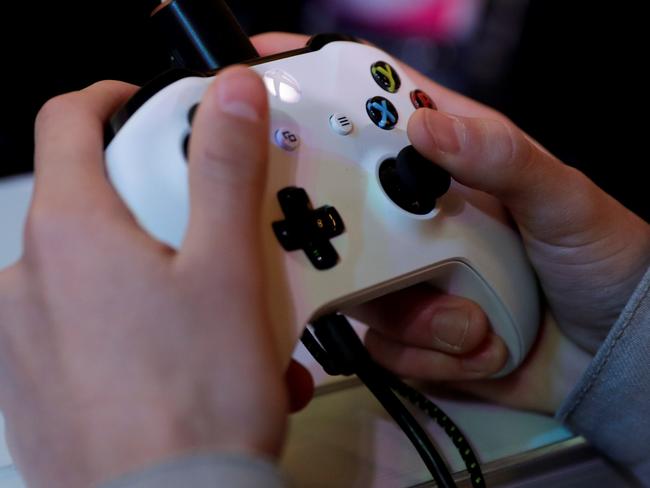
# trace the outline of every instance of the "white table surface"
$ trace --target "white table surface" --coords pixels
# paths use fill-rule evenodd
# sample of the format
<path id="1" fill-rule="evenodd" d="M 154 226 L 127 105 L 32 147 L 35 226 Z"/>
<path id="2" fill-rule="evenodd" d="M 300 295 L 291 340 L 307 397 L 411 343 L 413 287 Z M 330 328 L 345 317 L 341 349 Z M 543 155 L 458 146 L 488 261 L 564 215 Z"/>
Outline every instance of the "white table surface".
<path id="1" fill-rule="evenodd" d="M 423 465 L 407 439 L 363 387 L 353 387 L 318 396 L 307 409 L 292 418 L 290 435 L 282 465 L 298 487 L 344 486 L 361 488 L 411 486 L 430 479 Z M 549 417 L 509 409 L 490 404 L 458 398 L 435 398 L 465 433 L 472 443 L 483 463 L 501 459 L 572 438 L 571 433 Z M 20 256 L 22 229 L 32 192 L 32 181 L 30 175 L 0 180 L 0 269 L 12 263 Z M 0 488 L 22 487 L 19 476 L 14 468 L 4 442 L 4 425 L 0 416 Z M 421 418 L 455 471 L 462 470 L 460 458 L 451 444 L 432 421 Z M 294 355 L 311 369 L 319 385 L 331 381 L 300 346 Z"/>

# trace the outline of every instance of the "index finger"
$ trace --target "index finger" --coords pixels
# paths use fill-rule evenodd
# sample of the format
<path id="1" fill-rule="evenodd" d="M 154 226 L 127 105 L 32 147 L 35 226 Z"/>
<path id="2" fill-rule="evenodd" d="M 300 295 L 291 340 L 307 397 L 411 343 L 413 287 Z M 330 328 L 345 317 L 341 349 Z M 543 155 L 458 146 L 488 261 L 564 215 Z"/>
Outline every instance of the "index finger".
<path id="1" fill-rule="evenodd" d="M 123 206 L 106 177 L 104 166 L 104 128 L 107 121 L 137 90 L 135 86 L 115 81 L 106 81 L 94 84 L 83 90 L 58 96 L 48 101 L 39 112 L 35 125 L 35 182 L 34 199 L 35 203 L 46 201 L 48 205 L 72 205 L 80 209 L 95 208 L 99 205 Z"/>
<path id="2" fill-rule="evenodd" d="M 305 47 L 310 37 L 306 35 L 280 32 L 269 32 L 253 36 L 251 40 L 261 57 L 264 57 Z"/>

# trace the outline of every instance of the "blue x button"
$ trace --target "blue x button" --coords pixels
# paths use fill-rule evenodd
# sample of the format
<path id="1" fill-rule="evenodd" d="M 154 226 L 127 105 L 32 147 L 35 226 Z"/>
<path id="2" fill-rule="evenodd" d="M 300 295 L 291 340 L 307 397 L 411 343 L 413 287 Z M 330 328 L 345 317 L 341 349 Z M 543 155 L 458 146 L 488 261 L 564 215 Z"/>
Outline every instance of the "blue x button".
<path id="1" fill-rule="evenodd" d="M 380 128 L 386 130 L 390 130 L 394 128 L 398 121 L 399 117 L 396 107 L 388 100 L 380 96 L 369 99 L 366 104 L 367 112 L 372 121 Z"/>

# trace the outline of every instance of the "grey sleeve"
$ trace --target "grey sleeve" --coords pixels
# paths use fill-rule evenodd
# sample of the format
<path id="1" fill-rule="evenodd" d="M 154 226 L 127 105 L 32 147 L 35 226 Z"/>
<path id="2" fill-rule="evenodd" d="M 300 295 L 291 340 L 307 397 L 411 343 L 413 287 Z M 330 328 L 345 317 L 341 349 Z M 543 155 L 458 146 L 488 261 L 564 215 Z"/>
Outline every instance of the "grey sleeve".
<path id="1" fill-rule="evenodd" d="M 210 453 L 212 454 L 192 454 L 177 458 L 123 477 L 102 485 L 97 488 L 176 488 L 180 487 L 197 488 L 286 488 L 287 486 L 278 468 L 269 461 L 242 455 Z"/>
<path id="2" fill-rule="evenodd" d="M 581 380 L 564 402 L 556 416 L 575 432 L 583 436 L 595 447 L 616 463 L 630 470 L 641 481 L 649 484 L 650 476 L 650 267 Z"/>

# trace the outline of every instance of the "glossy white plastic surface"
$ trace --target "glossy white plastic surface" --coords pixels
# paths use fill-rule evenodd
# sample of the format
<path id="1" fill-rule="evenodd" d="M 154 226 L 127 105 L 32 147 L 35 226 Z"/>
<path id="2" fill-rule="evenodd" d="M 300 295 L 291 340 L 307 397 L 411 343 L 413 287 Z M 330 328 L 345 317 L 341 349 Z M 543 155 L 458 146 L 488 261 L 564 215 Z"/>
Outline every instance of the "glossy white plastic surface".
<path id="1" fill-rule="evenodd" d="M 410 144 L 406 132 L 408 118 L 416 111 L 408 94 L 417 88 L 387 53 L 370 46 L 348 42 L 334 42 L 317 51 L 253 66 L 258 74 L 281 71 L 290 76 L 292 88 L 301 94 L 298 101 L 270 93 L 272 121 L 269 139 L 271 158 L 263 214 L 263 250 L 271 285 L 268 291 L 272 318 L 281 348 L 288 360 L 305 324 L 324 313 L 339 310 L 420 282 L 428 282 L 444 291 L 477 300 L 487 314 L 496 333 L 503 338 L 511 355 L 501 374 L 505 374 L 522 362 L 534 341 L 539 322 L 539 301 L 536 281 L 517 232 L 510 226 L 504 210 L 494 198 L 455 184 L 439 202 L 438 209 L 425 219 L 407 214 L 386 197 L 377 178 L 378 165 Z M 183 239 L 188 219 L 188 168 L 183 152 L 183 140 L 191 130 L 187 114 L 192 105 L 199 102 L 212 78 L 185 78 L 156 93 L 123 126 L 106 150 L 107 170 L 112 183 L 145 229 L 161 241 L 178 248 Z M 347 232 L 331 241 L 341 258 L 337 266 L 324 272 L 314 268 L 302 251 L 285 252 L 272 232 L 271 222 L 284 219 L 276 193 L 289 185 L 306 189 L 314 208 L 331 204 L 341 213 Z M 371 121 L 365 109 L 368 98 L 383 96 L 392 102 L 400 113 L 398 125 L 392 130 L 382 130 Z M 402 88 L 394 95 L 383 90 L 371 77 L 371 64 L 383 60 L 398 69 Z M 293 131 L 300 139 L 300 146 L 291 152 L 274 144 L 274 133 L 279 128 Z M 352 133 L 343 137 L 331 129 L 330 116 L 344 112 L 355 126 Z"/>

